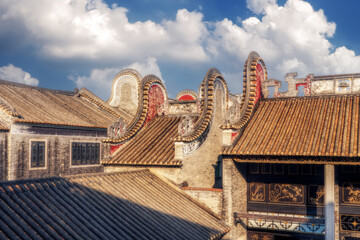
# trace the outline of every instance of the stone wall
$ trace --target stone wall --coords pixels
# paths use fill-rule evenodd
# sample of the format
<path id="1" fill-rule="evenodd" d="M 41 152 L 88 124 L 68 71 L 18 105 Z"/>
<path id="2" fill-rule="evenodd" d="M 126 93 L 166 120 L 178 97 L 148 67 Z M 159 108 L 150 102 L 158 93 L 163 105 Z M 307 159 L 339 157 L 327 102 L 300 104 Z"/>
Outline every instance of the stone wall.
<path id="1" fill-rule="evenodd" d="M 190 196 L 195 199 L 204 204 L 209 208 L 215 213 L 221 216 L 222 212 L 222 190 L 220 189 L 197 189 L 186 187 L 181 188 Z"/>
<path id="2" fill-rule="evenodd" d="M 329 79 L 319 78 L 315 78 L 311 83 L 311 95 L 323 95 L 344 94 L 356 94 L 360 93 L 360 76 L 355 77 L 351 76 L 337 76 L 339 77 L 333 76 L 335 77 L 329 77 Z"/>
<path id="3" fill-rule="evenodd" d="M 8 167 L 7 169 L 8 159 L 7 149 L 8 139 L 8 133 L 6 132 L 0 132 L 0 181 L 4 181 L 7 180 L 7 173 Z"/>
<path id="4" fill-rule="evenodd" d="M 169 102 L 168 107 L 168 114 L 172 114 L 175 115 L 180 114 L 178 115 L 185 114 L 198 114 L 198 103 L 195 101 L 172 101 L 174 102 Z"/>
<path id="5" fill-rule="evenodd" d="M 101 159 L 104 155 L 104 149 L 102 141 L 106 137 L 106 132 L 64 129 L 53 129 L 14 124 L 9 137 L 9 150 L 8 180 L 35 178 L 49 177 L 54 176 L 71 175 L 85 173 L 103 172 L 103 166 L 97 165 L 71 166 L 71 141 L 88 142 L 96 142 L 100 143 Z M 30 169 L 30 153 L 31 149 L 30 144 L 32 140 L 39 141 L 45 141 L 46 167 L 41 169 Z"/>
<path id="6" fill-rule="evenodd" d="M 227 234 L 225 239 L 246 239 L 247 237 L 245 222 L 245 219 L 234 219 L 234 213 L 247 213 L 247 192 L 246 171 L 247 165 L 243 163 L 242 164 L 235 162 L 230 158 L 224 158 L 223 161 L 223 215 L 222 213 L 223 218 L 228 225 L 231 226 L 231 231 Z"/>

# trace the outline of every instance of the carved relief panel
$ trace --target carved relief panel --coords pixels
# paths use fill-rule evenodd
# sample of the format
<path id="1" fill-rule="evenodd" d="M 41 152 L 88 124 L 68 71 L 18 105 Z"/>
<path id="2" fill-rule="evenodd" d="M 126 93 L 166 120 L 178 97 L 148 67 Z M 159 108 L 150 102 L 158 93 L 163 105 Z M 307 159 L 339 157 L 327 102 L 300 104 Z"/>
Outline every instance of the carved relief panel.
<path id="1" fill-rule="evenodd" d="M 345 182 L 344 184 L 343 182 L 342 193 L 342 203 L 346 204 L 359 205 L 360 205 L 360 183 L 353 183 Z"/>
<path id="2" fill-rule="evenodd" d="M 269 185 L 269 202 L 278 203 L 299 204 L 305 203 L 304 202 L 304 186 L 297 184 L 283 184 L 273 183 Z"/>
<path id="3" fill-rule="evenodd" d="M 344 231 L 353 231 L 360 232 L 360 216 L 346 215 L 341 215 L 341 230 Z"/>

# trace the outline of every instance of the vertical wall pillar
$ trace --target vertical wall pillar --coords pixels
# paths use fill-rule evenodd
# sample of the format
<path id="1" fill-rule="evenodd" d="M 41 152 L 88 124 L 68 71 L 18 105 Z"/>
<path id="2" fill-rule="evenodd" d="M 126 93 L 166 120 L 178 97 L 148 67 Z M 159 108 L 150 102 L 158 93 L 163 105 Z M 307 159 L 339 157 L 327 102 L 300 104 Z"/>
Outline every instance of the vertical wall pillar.
<path id="1" fill-rule="evenodd" d="M 233 226 L 233 222 L 232 199 L 232 166 L 233 164 L 232 159 L 228 158 L 223 158 L 222 161 L 222 174 L 223 200 L 223 212 L 222 216 L 225 221 L 229 226 Z"/>
<path id="2" fill-rule="evenodd" d="M 175 157 L 173 157 L 177 160 L 183 160 L 184 158 L 183 147 L 184 143 L 182 142 L 175 142 Z"/>
<path id="3" fill-rule="evenodd" d="M 335 169 L 334 165 L 325 165 L 324 168 L 324 174 L 325 180 L 324 178 L 325 188 L 325 239 L 328 240 L 334 240 L 335 238 L 335 184 Z"/>

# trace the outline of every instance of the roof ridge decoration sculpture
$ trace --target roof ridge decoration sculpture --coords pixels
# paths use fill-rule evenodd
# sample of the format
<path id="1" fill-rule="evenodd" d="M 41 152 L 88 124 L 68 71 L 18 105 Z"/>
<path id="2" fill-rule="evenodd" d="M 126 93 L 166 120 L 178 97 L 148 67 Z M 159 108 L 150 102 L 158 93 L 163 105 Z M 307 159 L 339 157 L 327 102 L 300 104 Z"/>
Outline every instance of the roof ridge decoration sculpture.
<path id="1" fill-rule="evenodd" d="M 85 88 L 81 88 L 75 96 L 76 97 L 82 97 L 88 100 L 107 112 L 119 118 L 123 118 L 123 115 L 122 115 L 118 113 L 108 104 L 91 92 L 87 89 Z M 127 112 L 125 111 L 122 112 L 124 115 L 131 115 Z M 128 119 L 125 119 L 123 120 L 127 122 L 129 121 L 127 120 L 132 118 L 129 116 Z M 122 111 L 122 108 L 121 110 L 118 111 Z"/>
<path id="2" fill-rule="evenodd" d="M 200 91 L 199 95 L 200 107 L 201 114 L 197 121 L 195 122 L 193 128 L 192 126 L 193 131 L 186 131 L 186 134 L 183 135 L 179 134 L 175 141 L 180 142 L 192 142 L 203 134 L 208 127 L 211 121 L 213 113 L 214 107 L 214 98 L 215 84 L 215 80 L 220 80 L 225 87 L 225 91 L 226 103 L 228 100 L 228 88 L 223 76 L 221 74 L 216 68 L 210 68 L 207 72 L 200 86 Z"/>
<path id="3" fill-rule="evenodd" d="M 113 79 L 111 91 L 111 95 L 107 101 L 107 103 L 113 107 L 117 107 L 122 109 L 132 115 L 137 111 L 140 104 L 140 84 L 142 77 L 140 73 L 134 69 L 127 68 L 129 69 L 124 69 L 119 72 Z M 136 106 L 134 107 L 134 103 Z"/>
<path id="4" fill-rule="evenodd" d="M 232 123 L 229 123 L 221 127 L 223 129 L 229 129 L 238 130 L 244 127 L 251 117 L 256 107 L 259 100 L 263 98 L 262 87 L 263 82 L 267 79 L 267 70 L 264 62 L 257 52 L 252 51 L 249 55 L 245 63 L 243 73 L 243 77 L 244 81 L 242 99 L 240 107 L 240 118 Z"/>
<path id="5" fill-rule="evenodd" d="M 198 97 L 197 98 L 197 93 L 194 91 L 189 89 L 185 89 L 185 90 L 180 91 L 175 98 L 176 100 L 181 101 L 196 101 Z"/>
<path id="6" fill-rule="evenodd" d="M 154 113 L 149 111 L 149 101 L 150 91 L 153 86 L 157 86 L 160 87 L 162 92 L 164 96 L 164 103 L 167 97 L 166 89 L 161 80 L 156 76 L 151 74 L 144 77 L 141 81 L 139 91 L 139 103 L 137 113 L 132 122 L 126 126 L 126 130 L 121 132 L 123 134 L 108 137 L 104 142 L 111 143 L 119 143 L 129 139 L 135 135 L 141 128 L 145 124 L 153 117 L 158 114 L 158 112 Z M 154 106 L 159 108 L 162 106 Z M 150 117 L 150 114 L 155 115 Z"/>
<path id="7" fill-rule="evenodd" d="M 135 78 L 137 83 L 138 88 L 138 90 L 142 79 L 142 78 L 141 74 L 137 71 L 134 69 L 129 68 L 121 70 L 116 76 L 115 76 L 113 80 L 111 94 L 108 100 L 107 101 L 108 105 L 112 101 L 115 95 L 115 91 L 116 89 L 115 85 L 117 84 L 117 80 L 121 78 L 122 76 L 129 75 Z"/>

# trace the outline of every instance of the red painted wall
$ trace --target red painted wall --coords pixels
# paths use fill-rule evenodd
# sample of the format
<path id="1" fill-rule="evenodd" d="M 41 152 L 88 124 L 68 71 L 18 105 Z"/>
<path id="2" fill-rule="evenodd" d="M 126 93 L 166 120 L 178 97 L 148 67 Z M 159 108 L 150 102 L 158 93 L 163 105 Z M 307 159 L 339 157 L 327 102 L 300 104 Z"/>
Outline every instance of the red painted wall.
<path id="1" fill-rule="evenodd" d="M 151 119 L 157 115 L 159 107 L 165 102 L 164 93 L 161 87 L 155 84 L 151 86 L 149 90 L 149 101 L 147 117 L 146 116 L 145 124 L 151 120 Z"/>
<path id="2" fill-rule="evenodd" d="M 193 97 L 193 96 L 187 94 L 180 96 L 181 97 L 177 100 L 181 101 L 184 101 L 195 100 Z"/>

